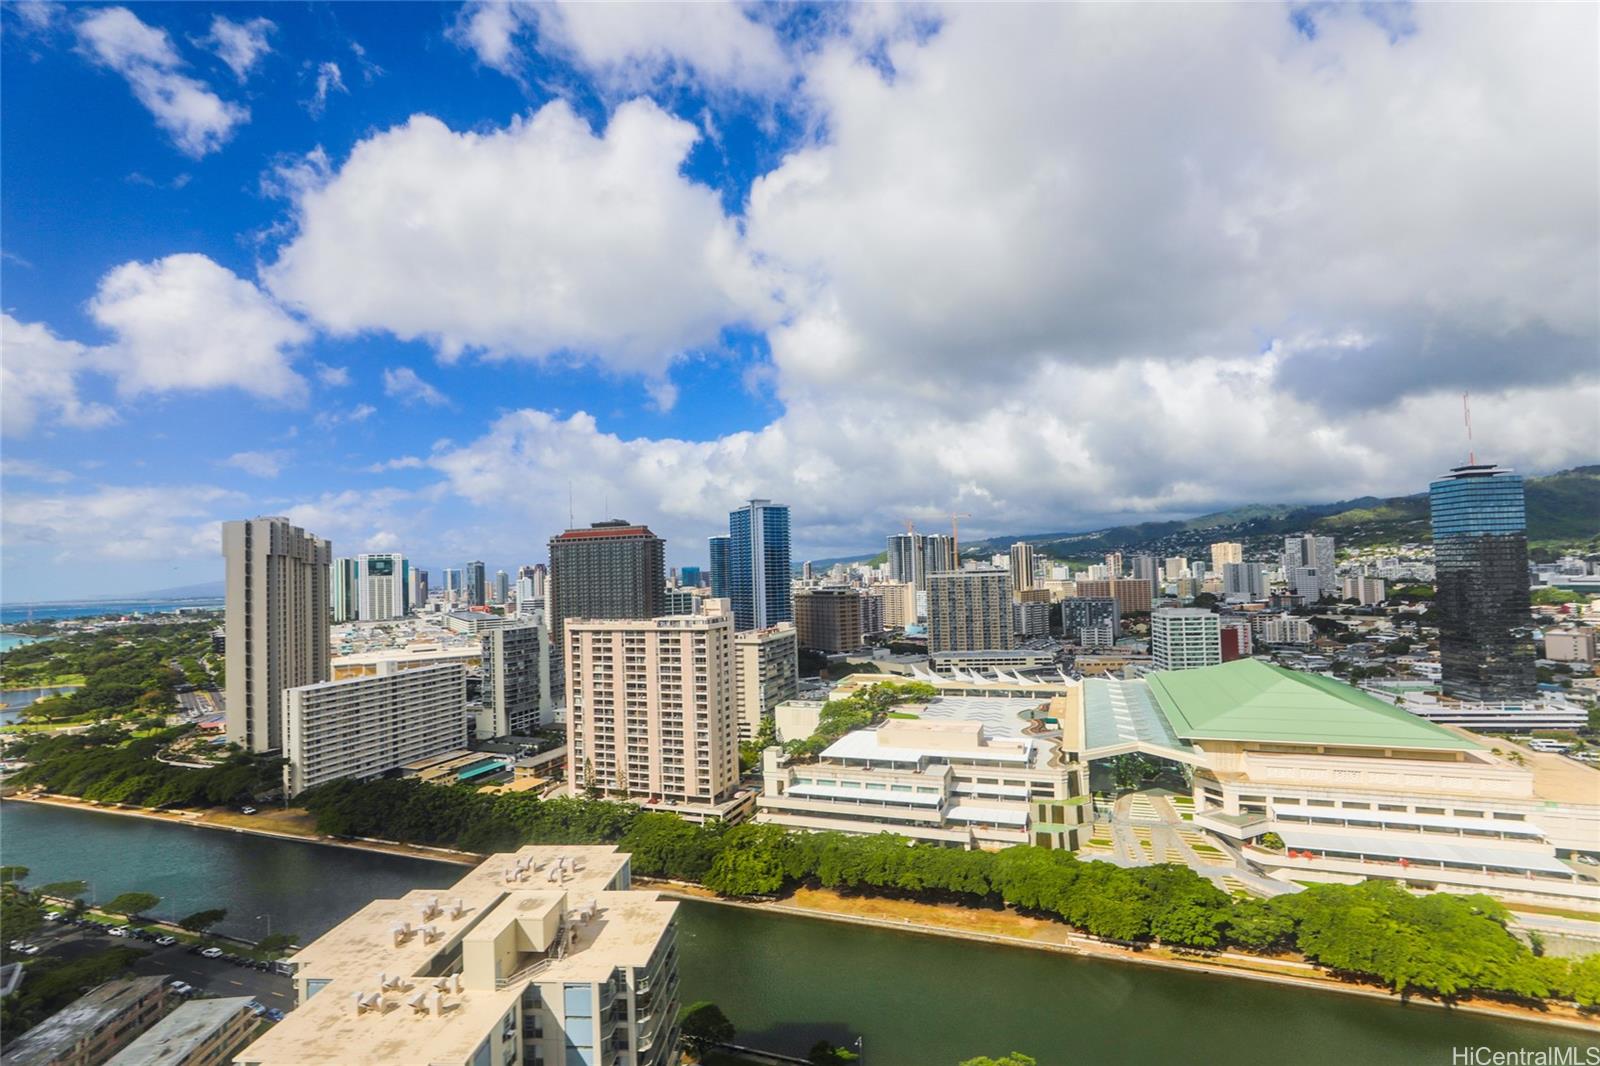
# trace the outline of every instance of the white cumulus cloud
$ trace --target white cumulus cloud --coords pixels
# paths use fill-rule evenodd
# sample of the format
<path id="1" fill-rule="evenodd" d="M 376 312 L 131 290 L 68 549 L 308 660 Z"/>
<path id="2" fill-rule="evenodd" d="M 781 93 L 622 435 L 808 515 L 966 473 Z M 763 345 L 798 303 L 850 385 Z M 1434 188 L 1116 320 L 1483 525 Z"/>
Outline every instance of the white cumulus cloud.
<path id="1" fill-rule="evenodd" d="M 264 274 L 269 290 L 338 336 L 382 329 L 404 339 L 426 338 L 448 359 L 476 349 L 491 357 L 594 357 L 612 369 L 660 373 L 684 349 L 715 343 L 724 325 L 771 316 L 767 281 L 743 250 L 735 221 L 724 213 L 715 191 L 686 179 L 679 169 L 699 132 L 644 99 L 621 105 L 598 134 L 560 100 L 500 130 L 459 133 L 424 115 L 358 143 L 346 161 L 318 182 L 305 172 L 293 195 L 294 234 Z"/>
<path id="2" fill-rule="evenodd" d="M 268 39 L 276 29 L 275 23 L 263 17 L 256 17 L 243 22 L 236 22 L 221 15 L 213 15 L 210 34 L 200 42 L 214 52 L 232 71 L 240 83 L 245 82 L 252 70 L 264 56 L 273 51 Z"/>
<path id="3" fill-rule="evenodd" d="M 442 392 L 424 380 L 410 367 L 385 368 L 383 375 L 384 390 L 386 395 L 400 400 L 408 405 L 419 402 L 431 406 L 448 405 L 449 399 Z"/>
<path id="4" fill-rule="evenodd" d="M 102 280 L 87 309 L 96 322 L 115 334 L 115 340 L 97 355 L 98 364 L 116 377 L 121 395 L 232 387 L 275 400 L 296 401 L 305 394 L 305 382 L 290 366 L 296 349 L 309 339 L 310 331 L 271 301 L 256 286 L 202 255 L 180 254 L 149 262 L 128 262 L 112 270 Z"/>
<path id="5" fill-rule="evenodd" d="M 107 405 L 83 400 L 79 394 L 79 376 L 90 368 L 91 349 L 80 343 L 58 337 L 43 323 L 22 323 L 8 314 L 0 314 L 0 423 L 4 436 L 20 437 L 55 424 L 81 429 L 103 426 L 116 420 L 116 412 Z"/>
<path id="6" fill-rule="evenodd" d="M 137 98 L 185 154 L 198 158 L 220 148 L 231 136 L 236 127 L 249 119 L 249 110 L 243 106 L 222 99 L 204 83 L 180 71 L 185 66 L 165 30 L 147 25 L 125 7 L 95 8 L 76 22 L 77 36 L 84 51 L 97 62 L 124 77 Z"/>

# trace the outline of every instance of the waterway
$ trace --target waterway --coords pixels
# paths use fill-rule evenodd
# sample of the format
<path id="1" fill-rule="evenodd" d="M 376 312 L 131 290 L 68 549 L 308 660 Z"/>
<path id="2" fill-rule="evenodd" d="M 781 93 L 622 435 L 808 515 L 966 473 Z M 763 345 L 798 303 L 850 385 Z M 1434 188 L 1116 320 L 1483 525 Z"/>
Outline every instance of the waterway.
<path id="1" fill-rule="evenodd" d="M 75 691 L 80 686 L 53 686 L 51 687 L 22 689 L 0 692 L 0 724 L 9 724 L 21 719 L 23 708 L 31 705 L 45 695 Z"/>
<path id="2" fill-rule="evenodd" d="M 703 903 L 682 905 L 680 965 L 683 1002 L 710 998 L 739 1026 L 741 1043 L 803 1055 L 819 1038 L 846 1045 L 863 1040 L 864 1066 L 951 1066 L 967 1057 L 1018 1050 L 1034 1055 L 1042 1065 L 1225 1062 L 1242 1066 L 1293 1061 L 1299 1066 L 1450 1063 L 1452 1048 L 1483 1046 L 1498 1050 L 1600 1047 L 1600 1037 L 1569 1030 L 1256 982 L 853 926 Z M 71 878 L 91 879 L 100 900 L 121 891 L 146 890 L 163 896 L 162 916 L 224 905 L 230 912 L 222 930 L 250 936 L 264 931 L 257 914 L 272 913 L 274 930 L 317 936 L 372 898 L 454 883 L 460 866 L 37 805 L 0 803 L 0 862 L 31 867 L 30 883 Z"/>

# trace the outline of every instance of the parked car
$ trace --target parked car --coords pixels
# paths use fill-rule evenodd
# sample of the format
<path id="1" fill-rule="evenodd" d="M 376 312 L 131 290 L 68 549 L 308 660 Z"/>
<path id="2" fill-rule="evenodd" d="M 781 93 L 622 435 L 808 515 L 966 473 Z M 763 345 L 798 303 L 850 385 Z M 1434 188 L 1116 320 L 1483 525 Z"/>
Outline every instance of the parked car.
<path id="1" fill-rule="evenodd" d="M 108 931 L 110 936 L 126 938 L 129 935 L 126 927 L 117 926 L 115 927 L 111 927 Z"/>
<path id="2" fill-rule="evenodd" d="M 214 959 L 220 957 L 225 953 L 219 948 L 211 947 L 205 949 L 200 952 L 201 956 Z"/>
<path id="3" fill-rule="evenodd" d="M 44 920 L 50 922 L 62 921 L 65 916 L 62 912 L 47 912 L 44 916 Z"/>
<path id="4" fill-rule="evenodd" d="M 1600 865 L 1600 860 L 1588 855 L 1578 855 L 1575 860 L 1583 864 L 1593 866 Z"/>
<path id="5" fill-rule="evenodd" d="M 187 995 L 191 993 L 195 990 L 193 986 L 181 980 L 175 980 L 170 982 L 168 987 L 174 992 L 181 995 Z"/>
<path id="6" fill-rule="evenodd" d="M 167 934 L 156 939 L 155 942 L 158 946 L 170 946 L 178 942 L 176 938 Z"/>
<path id="7" fill-rule="evenodd" d="M 254 1016 L 260 1017 L 266 1013 L 267 1008 L 257 1001 L 253 1000 L 248 1004 L 248 1008 Z"/>
<path id="8" fill-rule="evenodd" d="M 283 1020 L 284 1015 L 282 1011 L 276 1008 L 269 1008 L 266 1012 L 266 1017 L 273 1022 L 277 1022 Z"/>
<path id="9" fill-rule="evenodd" d="M 250 806 L 245 806 L 240 808 L 240 813 L 247 815 L 252 815 L 257 813 L 257 808 Z"/>

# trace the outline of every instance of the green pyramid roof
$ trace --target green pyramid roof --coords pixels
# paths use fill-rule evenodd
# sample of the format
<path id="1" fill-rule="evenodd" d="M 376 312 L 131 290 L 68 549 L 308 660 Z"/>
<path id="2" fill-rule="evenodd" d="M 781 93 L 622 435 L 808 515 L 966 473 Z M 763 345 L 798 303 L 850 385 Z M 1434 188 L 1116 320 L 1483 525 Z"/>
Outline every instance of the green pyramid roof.
<path id="1" fill-rule="evenodd" d="M 1433 750 L 1479 750 L 1483 746 L 1349 685 L 1314 674 L 1294 671 L 1253 659 L 1188 670 L 1154 672 L 1146 678 L 1161 711 L 1177 735 L 1186 740 L 1225 740 Z"/>

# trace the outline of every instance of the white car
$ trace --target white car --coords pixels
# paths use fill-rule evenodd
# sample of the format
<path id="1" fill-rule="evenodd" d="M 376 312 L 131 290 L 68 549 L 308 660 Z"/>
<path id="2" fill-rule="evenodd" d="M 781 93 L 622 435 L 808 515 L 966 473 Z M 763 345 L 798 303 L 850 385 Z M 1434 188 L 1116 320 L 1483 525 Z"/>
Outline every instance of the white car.
<path id="1" fill-rule="evenodd" d="M 181 995 L 187 995 L 194 991 L 194 987 L 181 980 L 175 980 L 169 983 L 169 988 L 174 992 Z"/>
<path id="2" fill-rule="evenodd" d="M 175 937 L 169 936 L 162 936 L 154 942 L 159 946 L 171 946 L 177 942 Z"/>
<path id="3" fill-rule="evenodd" d="M 222 956 L 224 953 L 221 948 L 213 947 L 205 949 L 200 953 L 202 957 L 210 958 L 214 959 Z"/>
<path id="4" fill-rule="evenodd" d="M 108 930 L 109 935 L 116 937 L 125 937 L 128 935 L 126 927 L 114 926 Z"/>

